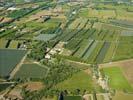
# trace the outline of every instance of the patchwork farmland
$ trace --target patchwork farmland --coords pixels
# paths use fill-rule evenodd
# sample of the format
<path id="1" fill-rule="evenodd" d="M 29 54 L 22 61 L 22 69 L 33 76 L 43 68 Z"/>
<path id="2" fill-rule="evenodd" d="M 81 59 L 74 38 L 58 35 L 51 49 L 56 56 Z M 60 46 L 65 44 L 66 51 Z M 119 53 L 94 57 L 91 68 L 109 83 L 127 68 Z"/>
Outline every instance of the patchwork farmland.
<path id="1" fill-rule="evenodd" d="M 11 76 L 10 75 L 10 73 L 20 61 L 22 59 L 26 52 L 25 50 L 19 50 L 5 49 L 0 49 L 0 56 L 1 54 L 0 59 L 0 63 L 1 61 L 0 67 L 1 71 L 0 72 L 0 76 L 5 77 Z M 8 60 L 8 64 L 7 62 Z"/>
<path id="2" fill-rule="evenodd" d="M 0 3 L 0 99 L 4 100 L 8 99 L 15 100 L 13 99 L 22 100 L 94 100 L 132 100 L 133 92 L 133 74 L 132 70 L 133 60 L 133 8 L 131 0 L 62 0 L 1 0 Z"/>

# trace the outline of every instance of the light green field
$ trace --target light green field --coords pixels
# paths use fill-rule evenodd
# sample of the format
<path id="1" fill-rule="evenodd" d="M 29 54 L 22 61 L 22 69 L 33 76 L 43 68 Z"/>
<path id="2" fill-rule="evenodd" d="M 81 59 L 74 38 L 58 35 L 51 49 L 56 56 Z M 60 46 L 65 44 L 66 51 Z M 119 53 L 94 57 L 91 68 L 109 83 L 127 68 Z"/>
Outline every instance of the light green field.
<path id="1" fill-rule="evenodd" d="M 113 18 L 117 15 L 115 15 L 115 11 L 113 10 L 103 10 L 89 9 L 85 8 L 81 10 L 79 14 L 80 17 L 95 17 L 105 19 L 109 18 Z"/>
<path id="2" fill-rule="evenodd" d="M 113 89 L 120 90 L 133 91 L 133 90 L 130 84 L 124 76 L 121 69 L 118 67 L 110 67 L 108 68 L 103 68 L 103 70 L 104 74 L 108 76 L 109 80 L 109 86 Z"/>
<path id="3" fill-rule="evenodd" d="M 67 96 L 63 99 L 66 100 L 82 100 L 81 96 Z"/>
<path id="4" fill-rule="evenodd" d="M 57 85 L 56 88 L 60 90 L 67 90 L 72 91 L 77 89 L 84 90 L 92 91 L 93 87 L 92 80 L 90 76 L 86 73 L 82 71 L 80 72 L 79 72 L 75 74 L 69 79 L 62 82 Z"/>
<path id="5" fill-rule="evenodd" d="M 121 92 L 116 92 L 116 93 L 112 100 L 132 100 L 133 98 L 133 94 L 125 94 Z"/>
<path id="6" fill-rule="evenodd" d="M 18 41 L 12 40 L 9 46 L 9 48 L 16 49 L 17 49 Z"/>
<path id="7" fill-rule="evenodd" d="M 113 60 L 121 60 L 126 59 L 133 58 L 133 46 L 132 42 L 123 42 L 119 43 L 119 44 L 116 51 L 115 56 Z"/>
<path id="8" fill-rule="evenodd" d="M 0 39 L 0 48 L 5 48 L 7 42 L 8 41 L 4 39 Z"/>
<path id="9" fill-rule="evenodd" d="M 104 99 L 103 95 L 97 95 L 97 100 L 104 100 Z"/>

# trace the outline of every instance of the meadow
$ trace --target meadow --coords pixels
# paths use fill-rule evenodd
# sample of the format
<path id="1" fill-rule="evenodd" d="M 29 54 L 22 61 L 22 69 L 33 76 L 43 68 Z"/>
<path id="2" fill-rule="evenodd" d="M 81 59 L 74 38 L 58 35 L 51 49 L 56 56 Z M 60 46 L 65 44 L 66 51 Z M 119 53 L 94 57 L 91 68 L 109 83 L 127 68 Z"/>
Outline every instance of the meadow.
<path id="1" fill-rule="evenodd" d="M 133 91 L 133 87 L 132 89 L 131 85 L 127 80 L 123 74 L 122 70 L 120 69 L 122 68 L 116 67 L 111 67 L 107 68 L 103 68 L 103 71 L 106 76 L 107 74 L 107 76 L 109 79 L 109 85 L 111 88 L 112 89 L 118 90 L 119 92 L 119 90 L 124 91 L 128 91 L 129 92 Z"/>
<path id="2" fill-rule="evenodd" d="M 76 73 L 70 78 L 56 85 L 55 88 L 59 89 L 60 90 L 64 90 L 73 91 L 77 89 L 79 89 L 83 91 L 84 90 L 92 91 L 93 89 L 93 85 L 91 76 L 86 73 L 82 71 L 77 73 Z"/>

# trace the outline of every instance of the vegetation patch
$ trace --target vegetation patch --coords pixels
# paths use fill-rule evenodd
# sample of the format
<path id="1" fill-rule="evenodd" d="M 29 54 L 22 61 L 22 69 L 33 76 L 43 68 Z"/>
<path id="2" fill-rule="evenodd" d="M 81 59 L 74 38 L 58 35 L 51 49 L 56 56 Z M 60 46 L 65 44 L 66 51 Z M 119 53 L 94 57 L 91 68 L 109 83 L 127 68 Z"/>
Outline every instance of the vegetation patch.
<path id="1" fill-rule="evenodd" d="M 46 76 L 48 69 L 45 67 L 41 66 L 37 64 L 23 64 L 19 70 L 14 77 L 15 79 L 19 79 L 17 78 L 22 79 L 29 79 L 27 78 L 40 79 L 46 77 Z"/>
<path id="2" fill-rule="evenodd" d="M 0 49 L 0 76 L 5 77 L 9 76 L 10 73 L 20 61 L 22 59 L 26 52 L 25 50 L 18 50 L 4 49 Z"/>
<path id="3" fill-rule="evenodd" d="M 133 91 L 133 89 L 127 80 L 124 76 L 122 70 L 118 67 L 111 67 L 107 68 L 103 68 L 103 71 L 106 76 L 107 74 L 107 76 L 109 79 L 109 86 L 113 89 L 119 90 L 130 91 L 130 92 Z"/>
<path id="4" fill-rule="evenodd" d="M 40 34 L 40 35 L 34 38 L 34 40 L 47 41 L 48 41 L 56 36 L 56 34 Z"/>
<path id="5" fill-rule="evenodd" d="M 58 84 L 57 84 L 56 88 L 62 90 L 67 90 L 72 91 L 77 89 L 84 90 L 92 91 L 93 88 L 92 79 L 88 74 L 82 71 L 80 72 L 79 72 L 75 74 L 70 78 Z"/>

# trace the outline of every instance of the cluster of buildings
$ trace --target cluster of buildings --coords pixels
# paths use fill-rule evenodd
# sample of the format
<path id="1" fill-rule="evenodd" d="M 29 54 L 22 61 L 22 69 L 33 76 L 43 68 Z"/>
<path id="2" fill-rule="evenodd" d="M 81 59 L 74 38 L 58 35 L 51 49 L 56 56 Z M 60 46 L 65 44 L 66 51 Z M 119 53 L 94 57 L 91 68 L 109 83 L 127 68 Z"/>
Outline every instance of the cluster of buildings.
<path id="1" fill-rule="evenodd" d="M 47 48 L 47 52 L 49 52 L 45 55 L 45 59 L 49 59 L 47 60 L 51 59 L 52 56 L 56 54 L 61 54 L 62 53 L 64 48 L 63 47 L 65 43 L 66 42 L 59 42 L 55 47 L 51 49 L 49 48 Z"/>

